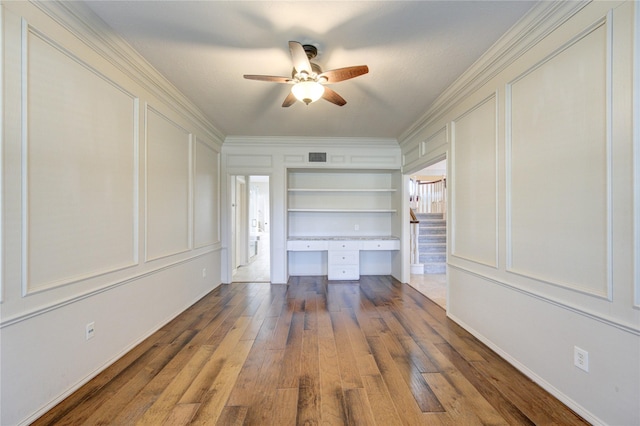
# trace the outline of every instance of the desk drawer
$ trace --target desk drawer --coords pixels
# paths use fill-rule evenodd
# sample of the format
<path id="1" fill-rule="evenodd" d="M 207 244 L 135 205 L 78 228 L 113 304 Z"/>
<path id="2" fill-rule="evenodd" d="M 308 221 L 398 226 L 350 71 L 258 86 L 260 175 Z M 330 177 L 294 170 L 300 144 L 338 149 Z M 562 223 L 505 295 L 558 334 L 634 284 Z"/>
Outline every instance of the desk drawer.
<path id="1" fill-rule="evenodd" d="M 325 240 L 289 240 L 287 243 L 287 250 L 292 251 L 326 251 L 328 248 L 328 242 Z"/>
<path id="2" fill-rule="evenodd" d="M 329 245 L 329 250 L 358 250 L 359 248 L 359 241 L 343 240 L 338 240 L 334 241 L 328 241 Z"/>
<path id="3" fill-rule="evenodd" d="M 359 275 L 359 265 L 330 265 L 328 272 L 328 280 L 358 280 L 360 276 Z"/>
<path id="4" fill-rule="evenodd" d="M 329 257 L 328 261 L 330 265 L 359 265 L 359 251 L 355 250 L 356 251 L 329 251 Z"/>
<path id="5" fill-rule="evenodd" d="M 400 250 L 400 240 L 369 240 L 367 241 L 362 241 L 361 250 Z"/>

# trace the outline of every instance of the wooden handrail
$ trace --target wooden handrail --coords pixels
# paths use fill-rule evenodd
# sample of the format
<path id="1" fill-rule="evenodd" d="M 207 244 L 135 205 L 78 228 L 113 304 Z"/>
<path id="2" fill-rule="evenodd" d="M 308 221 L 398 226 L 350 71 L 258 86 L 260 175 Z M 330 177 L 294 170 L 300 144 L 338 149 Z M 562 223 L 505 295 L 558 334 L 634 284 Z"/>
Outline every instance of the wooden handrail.
<path id="1" fill-rule="evenodd" d="M 433 184 L 441 182 L 444 182 L 446 185 L 446 178 L 443 177 L 443 178 L 437 180 L 431 181 L 419 181 L 416 183 L 420 185 L 429 184 Z"/>
<path id="2" fill-rule="evenodd" d="M 415 192 L 410 198 L 411 208 L 420 213 L 446 213 L 446 177 L 441 178 L 433 181 L 416 181 Z"/>

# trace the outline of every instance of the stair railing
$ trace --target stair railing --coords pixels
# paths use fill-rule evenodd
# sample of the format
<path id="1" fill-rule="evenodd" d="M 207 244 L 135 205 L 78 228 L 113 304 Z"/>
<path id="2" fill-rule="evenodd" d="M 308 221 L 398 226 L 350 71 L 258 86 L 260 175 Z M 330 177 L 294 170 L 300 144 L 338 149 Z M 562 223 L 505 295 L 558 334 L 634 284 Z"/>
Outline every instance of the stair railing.
<path id="1" fill-rule="evenodd" d="M 413 209 L 410 209 L 410 222 L 411 226 L 410 239 L 410 261 L 412 273 L 418 273 L 413 271 L 415 267 L 419 268 L 419 259 L 419 246 L 418 242 L 419 232 L 419 221 L 414 213 Z"/>
<path id="2" fill-rule="evenodd" d="M 412 207 L 419 213 L 441 213 L 446 214 L 446 178 L 444 178 L 434 181 L 427 182 L 417 181 L 416 184 L 416 195 L 412 197 Z"/>

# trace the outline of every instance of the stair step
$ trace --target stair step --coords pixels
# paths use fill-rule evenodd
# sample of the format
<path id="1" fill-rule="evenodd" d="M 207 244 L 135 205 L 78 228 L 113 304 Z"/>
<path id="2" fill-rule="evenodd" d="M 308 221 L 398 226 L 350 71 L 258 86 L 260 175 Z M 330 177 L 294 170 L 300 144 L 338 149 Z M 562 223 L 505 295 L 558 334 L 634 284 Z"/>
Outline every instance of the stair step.
<path id="1" fill-rule="evenodd" d="M 419 262 L 423 264 L 430 263 L 446 263 L 446 253 L 420 253 L 419 260 Z"/>
<path id="2" fill-rule="evenodd" d="M 420 253 L 446 253 L 446 244 L 444 243 L 427 243 L 425 244 L 419 244 L 418 248 Z"/>
<path id="3" fill-rule="evenodd" d="M 446 273 L 446 264 L 444 263 L 428 263 L 424 264 L 424 273 L 427 274 L 442 274 Z"/>
<path id="4" fill-rule="evenodd" d="M 419 262 L 423 264 L 424 274 L 442 274 L 446 273 L 446 269 L 447 247 L 446 243 L 447 225 L 444 213 L 417 213 L 416 217 L 420 222 L 417 236 L 418 240 Z"/>
<path id="5" fill-rule="evenodd" d="M 442 243 L 442 244 L 446 243 L 446 235 L 422 235 L 418 237 L 418 244 L 437 243 Z"/>
<path id="6" fill-rule="evenodd" d="M 419 235 L 434 235 L 432 234 L 446 235 L 446 227 L 428 227 L 422 228 L 422 226 L 419 230 Z"/>
<path id="7" fill-rule="evenodd" d="M 416 213 L 416 217 L 420 220 L 427 219 L 443 219 L 445 214 L 441 213 Z"/>
<path id="8" fill-rule="evenodd" d="M 429 228 L 433 226 L 447 226 L 447 221 L 443 219 L 439 220 L 421 220 L 420 223 L 420 228 Z"/>

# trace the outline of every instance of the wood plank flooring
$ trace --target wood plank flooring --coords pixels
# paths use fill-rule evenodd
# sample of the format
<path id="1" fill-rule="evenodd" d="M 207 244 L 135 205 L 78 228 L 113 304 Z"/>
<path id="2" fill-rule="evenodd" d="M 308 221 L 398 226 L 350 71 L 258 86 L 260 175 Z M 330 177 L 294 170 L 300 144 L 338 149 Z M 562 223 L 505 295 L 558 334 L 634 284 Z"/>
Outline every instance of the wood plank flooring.
<path id="1" fill-rule="evenodd" d="M 36 421 L 35 425 L 77 425 L 81 424 L 136 425 L 444 425 L 571 425 L 586 424 L 582 419 L 446 317 L 443 309 L 410 287 L 385 276 L 367 276 L 357 282 L 327 283 L 326 277 L 293 277 L 288 285 L 271 285 L 263 283 L 235 283 L 217 288 Z"/>

